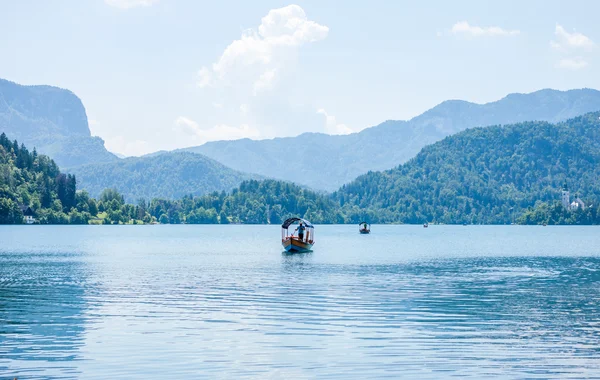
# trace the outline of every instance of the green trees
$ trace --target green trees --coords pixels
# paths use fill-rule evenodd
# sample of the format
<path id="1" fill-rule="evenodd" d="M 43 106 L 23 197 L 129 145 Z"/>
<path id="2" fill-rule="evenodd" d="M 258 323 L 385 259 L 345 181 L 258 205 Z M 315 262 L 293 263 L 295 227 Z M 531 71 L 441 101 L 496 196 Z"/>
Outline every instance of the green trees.
<path id="1" fill-rule="evenodd" d="M 99 197 L 104 189 L 111 188 L 119 191 L 124 197 L 127 202 L 133 203 L 142 198 L 148 199 L 156 198 L 179 199 L 188 194 L 201 195 L 214 191 L 229 190 L 237 186 L 244 180 L 259 177 L 254 175 L 238 172 L 202 155 L 184 152 L 165 152 L 154 156 L 136 157 L 124 159 L 111 163 L 93 164 L 72 168 L 71 172 L 76 174 L 80 189 L 86 189 L 93 197 Z"/>
<path id="2" fill-rule="evenodd" d="M 76 188 L 76 181 L 75 176 L 70 174 L 66 175 L 67 174 L 60 173 L 56 178 L 57 196 L 63 206 L 63 210 L 67 212 L 75 206 Z"/>
<path id="3" fill-rule="evenodd" d="M 135 205 L 126 203 L 123 194 L 112 188 L 103 190 L 98 200 L 92 199 L 86 191 L 77 191 L 77 181 L 74 175 L 61 173 L 55 163 L 47 157 L 34 151 L 30 153 L 23 145 L 19 146 L 16 141 L 10 142 L 3 133 L 0 138 L 0 223 L 23 223 L 22 206 L 31 206 L 39 223 L 48 224 L 113 224 L 146 223 L 157 220 L 161 223 L 220 224 L 237 223 L 257 224 L 264 223 L 280 223 L 288 217 L 297 215 L 307 218 L 316 223 L 329 223 L 344 221 L 337 203 L 328 196 L 304 189 L 294 184 L 271 180 L 260 181 L 250 180 L 242 182 L 240 186 L 229 193 L 218 191 L 199 197 L 185 196 L 178 200 L 153 199 L 149 202 L 141 198 Z"/>
<path id="4" fill-rule="evenodd" d="M 3 196 L 0 196 L 0 224 L 18 224 L 22 223 L 23 219 L 23 214 L 21 210 L 17 204 L 13 200 Z"/>
<path id="5" fill-rule="evenodd" d="M 594 206 L 572 210 L 565 209 L 561 203 L 557 201 L 552 203 L 544 202 L 537 202 L 535 206 L 529 208 L 515 220 L 518 224 L 537 225 L 547 224 L 548 225 L 562 225 L 566 224 L 583 225 L 600 225 L 600 206 Z"/>
<path id="6" fill-rule="evenodd" d="M 180 200 L 175 201 L 160 199 L 154 199 L 150 202 L 149 213 L 161 223 L 216 224 L 242 223 L 247 224 L 278 224 L 289 217 L 298 215 L 306 218 L 315 223 L 333 223 L 342 220 L 338 205 L 329 196 L 304 189 L 294 184 L 272 180 L 249 180 L 241 183 L 239 187 L 233 190 L 228 194 L 224 192 L 216 192 L 200 197 L 185 196 Z"/>
<path id="7" fill-rule="evenodd" d="M 108 189 L 104 189 L 100 195 L 100 201 L 101 201 L 105 204 L 115 202 L 115 206 L 124 204 L 125 203 L 123 195 L 121 195 L 116 189 L 110 188 L 106 188 Z"/>
<path id="8" fill-rule="evenodd" d="M 30 206 L 34 212 L 40 214 L 38 219 L 42 221 L 53 220 L 64 221 L 63 213 L 70 210 L 63 207 L 61 199 L 68 204 L 73 202 L 75 191 L 75 178 L 62 175 L 55 163 L 46 156 L 38 155 L 35 149 L 31 152 L 23 145 L 19 145 L 16 140 L 11 143 L 3 132 L 0 139 L 0 223 L 18 224 L 24 222 L 21 207 Z M 50 211 L 57 213 L 50 216 Z"/>
<path id="9" fill-rule="evenodd" d="M 568 180 L 570 187 L 580 193 L 582 199 L 596 203 L 600 198 L 600 113 L 595 112 L 557 124 L 541 122 L 530 122 L 511 125 L 469 129 L 426 147 L 415 157 L 405 164 L 384 172 L 371 172 L 359 177 L 336 192 L 333 197 L 339 202 L 348 221 L 356 221 L 361 215 L 373 222 L 421 223 L 425 221 L 444 223 L 469 223 L 504 224 L 513 222 L 526 210 L 538 202 L 552 202 L 560 198 L 560 190 L 564 181 Z M 563 218 L 563 223 L 570 223 L 573 219 Z"/>
<path id="10" fill-rule="evenodd" d="M 178 199 L 138 199 L 137 204 L 126 203 L 124 196 L 115 189 L 105 189 L 96 201 L 85 191 L 77 191 L 76 176 L 61 173 L 52 160 L 0 135 L 0 223 L 23 223 L 22 206 L 29 206 L 34 210 L 40 223 L 121 224 L 158 222 L 162 223 L 215 224 L 241 223 L 248 224 L 278 224 L 290 216 L 300 216 L 317 223 L 357 223 L 364 220 L 374 223 L 415 223 L 431 222 L 446 223 L 599 224 L 600 208 L 600 113 L 592 113 L 556 125 L 539 122 L 471 129 L 449 137 L 424 149 L 408 163 L 384 172 L 370 172 L 359 177 L 333 194 L 315 192 L 290 183 L 273 180 L 247 180 L 229 192 L 217 191 L 201 196 L 186 195 Z M 567 211 L 555 201 L 560 199 L 560 191 L 566 179 L 574 196 L 581 197 L 589 207 L 582 210 Z"/>
<path id="11" fill-rule="evenodd" d="M 137 205 L 126 204 L 123 195 L 114 189 L 105 189 L 97 202 L 97 207 L 92 203 L 90 208 L 96 207 L 99 211 L 100 209 L 104 215 L 103 224 L 139 224 L 148 223 L 151 221 L 151 217 L 147 210 L 147 204 L 145 200 L 141 199 L 139 200 Z"/>
<path id="12" fill-rule="evenodd" d="M 19 145 L 17 141 L 10 142 L 4 133 L 0 135 L 0 224 L 18 224 L 23 223 L 23 214 L 20 208 L 29 206 L 35 214 L 38 223 L 47 224 L 87 224 L 92 220 L 97 220 L 99 212 L 104 211 L 102 221 L 106 223 L 129 223 L 137 218 L 149 222 L 150 216 L 145 209 L 141 210 L 136 206 L 125 204 L 123 196 L 113 189 L 108 189 L 104 191 L 99 201 L 93 200 L 86 191 L 77 191 L 77 181 L 74 175 L 61 173 L 55 162 L 43 155 L 38 155 L 35 149 L 31 152 L 23 145 Z"/>

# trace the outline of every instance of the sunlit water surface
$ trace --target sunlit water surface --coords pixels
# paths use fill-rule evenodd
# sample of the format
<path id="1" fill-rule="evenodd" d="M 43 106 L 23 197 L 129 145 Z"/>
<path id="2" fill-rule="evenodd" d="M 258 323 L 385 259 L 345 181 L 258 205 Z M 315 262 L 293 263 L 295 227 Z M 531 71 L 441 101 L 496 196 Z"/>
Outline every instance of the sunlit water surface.
<path id="1" fill-rule="evenodd" d="M 357 226 L 317 226 L 317 242 L 312 253 L 292 255 L 281 253 L 279 226 L 1 226 L 0 231 L 0 378 L 41 379 L 324 378 L 540 378 L 600 378 L 600 228 L 592 227 L 445 226 L 372 226 L 372 235 L 359 235 Z"/>

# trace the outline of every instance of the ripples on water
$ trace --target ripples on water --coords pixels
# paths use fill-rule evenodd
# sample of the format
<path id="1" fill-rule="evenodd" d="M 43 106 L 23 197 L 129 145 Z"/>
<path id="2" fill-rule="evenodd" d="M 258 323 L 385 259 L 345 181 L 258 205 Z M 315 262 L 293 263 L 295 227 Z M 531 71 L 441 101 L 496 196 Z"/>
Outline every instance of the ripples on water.
<path id="1" fill-rule="evenodd" d="M 359 235 L 353 226 L 320 226 L 315 252 L 302 255 L 283 255 L 278 244 L 279 228 L 270 226 L 19 227 L 0 227 L 0 365 L 0 379 L 17 376 L 21 379 L 192 378 L 446 378 L 450 377 L 555 378 L 600 378 L 600 281 L 599 230 L 591 228 L 447 227 L 374 226 L 372 235 Z"/>

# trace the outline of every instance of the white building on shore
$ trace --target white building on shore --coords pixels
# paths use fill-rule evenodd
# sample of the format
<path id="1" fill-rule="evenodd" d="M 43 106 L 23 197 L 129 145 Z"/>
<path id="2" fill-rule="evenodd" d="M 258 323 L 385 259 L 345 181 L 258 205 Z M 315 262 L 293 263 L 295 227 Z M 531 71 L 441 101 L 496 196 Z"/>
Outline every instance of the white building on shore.
<path id="1" fill-rule="evenodd" d="M 584 202 L 578 197 L 574 200 L 571 203 L 570 197 L 570 193 L 567 184 L 565 180 L 562 190 L 561 198 L 561 202 L 564 208 L 570 211 L 575 210 L 581 208 L 582 210 L 586 207 Z"/>
<path id="2" fill-rule="evenodd" d="M 36 221 L 35 217 L 35 213 L 33 211 L 29 206 L 23 206 L 25 205 L 21 206 L 21 210 L 23 214 L 24 218 L 24 222 L 27 224 L 34 224 Z"/>

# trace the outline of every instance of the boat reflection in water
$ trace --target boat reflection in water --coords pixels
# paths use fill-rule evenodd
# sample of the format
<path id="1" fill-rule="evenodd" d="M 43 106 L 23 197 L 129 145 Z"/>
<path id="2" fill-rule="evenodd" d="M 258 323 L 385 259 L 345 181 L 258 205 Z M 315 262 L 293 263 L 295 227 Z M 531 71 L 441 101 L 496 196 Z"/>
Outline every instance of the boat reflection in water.
<path id="1" fill-rule="evenodd" d="M 309 221 L 295 217 L 286 220 L 282 225 L 282 244 L 285 250 L 288 252 L 298 253 L 311 251 L 314 244 L 314 226 Z M 297 226 L 292 232 L 290 236 L 289 228 L 295 226 Z"/>

